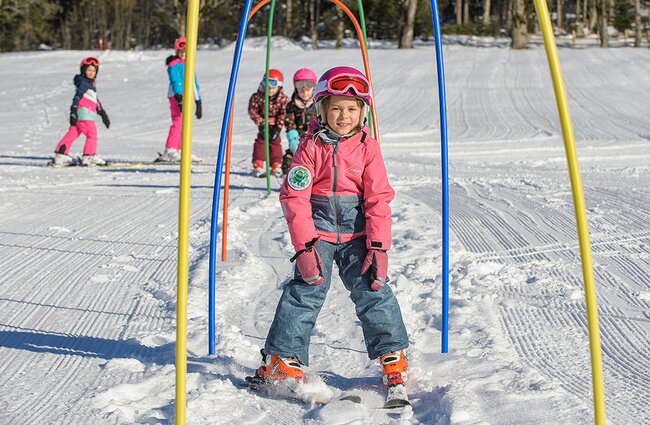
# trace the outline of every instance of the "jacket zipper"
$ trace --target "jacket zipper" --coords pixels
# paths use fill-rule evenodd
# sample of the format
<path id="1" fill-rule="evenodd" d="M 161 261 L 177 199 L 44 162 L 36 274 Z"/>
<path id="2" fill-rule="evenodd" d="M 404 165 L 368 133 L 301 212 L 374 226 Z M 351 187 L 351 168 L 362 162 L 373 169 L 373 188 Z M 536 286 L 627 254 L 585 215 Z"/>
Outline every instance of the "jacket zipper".
<path id="1" fill-rule="evenodd" d="M 333 154 L 333 188 L 332 188 L 334 203 L 334 211 L 336 230 L 336 236 L 337 234 L 336 243 L 339 244 L 340 242 L 340 228 L 339 217 L 338 213 L 339 205 L 337 194 L 338 168 L 338 148 L 340 141 L 339 139 L 334 145 Z"/>

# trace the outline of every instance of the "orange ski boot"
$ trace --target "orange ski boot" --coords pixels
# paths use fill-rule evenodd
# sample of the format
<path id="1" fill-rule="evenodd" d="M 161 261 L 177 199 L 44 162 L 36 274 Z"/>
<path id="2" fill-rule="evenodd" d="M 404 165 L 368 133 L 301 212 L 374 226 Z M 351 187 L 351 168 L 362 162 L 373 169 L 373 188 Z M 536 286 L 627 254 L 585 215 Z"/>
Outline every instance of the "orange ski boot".
<path id="1" fill-rule="evenodd" d="M 389 387 L 397 385 L 403 385 L 407 380 L 408 362 L 404 350 L 398 351 L 400 352 L 386 353 L 379 358 L 383 373 L 383 383 Z"/>
<path id="2" fill-rule="evenodd" d="M 298 360 L 291 357 L 282 357 L 275 355 L 269 355 L 263 354 L 263 362 L 266 363 L 259 367 L 256 373 L 257 377 L 266 382 L 283 381 L 287 379 L 293 379 L 300 382 L 304 379 L 304 372 L 302 369 L 302 365 Z"/>

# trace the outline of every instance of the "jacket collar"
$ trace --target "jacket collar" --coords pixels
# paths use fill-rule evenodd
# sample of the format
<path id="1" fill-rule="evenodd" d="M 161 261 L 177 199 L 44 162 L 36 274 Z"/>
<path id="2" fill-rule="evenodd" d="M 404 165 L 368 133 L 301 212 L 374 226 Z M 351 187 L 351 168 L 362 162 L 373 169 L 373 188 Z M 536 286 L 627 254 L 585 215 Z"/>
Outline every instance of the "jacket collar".
<path id="1" fill-rule="evenodd" d="M 331 130 L 326 125 L 322 125 L 318 117 L 315 117 L 309 124 L 307 133 L 310 138 L 315 141 L 316 138 L 320 138 L 323 143 L 332 145 L 337 143 L 350 140 L 358 142 L 362 144 L 369 135 L 369 127 L 365 124 L 360 131 L 350 136 L 340 136 Z"/>

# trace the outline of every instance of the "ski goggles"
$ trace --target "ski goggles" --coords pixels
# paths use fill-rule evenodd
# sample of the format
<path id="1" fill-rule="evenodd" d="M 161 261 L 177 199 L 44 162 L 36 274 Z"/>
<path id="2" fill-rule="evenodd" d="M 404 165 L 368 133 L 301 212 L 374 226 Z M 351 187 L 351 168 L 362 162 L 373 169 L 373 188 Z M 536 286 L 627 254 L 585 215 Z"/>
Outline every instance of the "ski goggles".
<path id="1" fill-rule="evenodd" d="M 296 81 L 295 84 L 295 88 L 300 91 L 301 90 L 306 90 L 310 89 L 314 87 L 314 82 L 310 80 L 303 80 L 301 81 Z"/>
<path id="2" fill-rule="evenodd" d="M 275 88 L 276 87 L 282 87 L 282 83 L 280 80 L 272 78 L 270 78 L 269 77 L 268 82 L 269 87 Z M 266 82 L 266 79 L 262 79 L 261 84 L 262 85 L 264 86 Z"/>
<path id="3" fill-rule="evenodd" d="M 82 65 L 91 65 L 95 67 L 96 69 L 99 65 L 99 61 L 97 58 L 93 57 L 88 57 L 83 60 Z"/>
<path id="4" fill-rule="evenodd" d="M 367 81 L 355 75 L 339 75 L 327 81 L 327 87 L 329 92 L 335 95 L 342 95 L 347 93 L 351 88 L 357 95 L 366 96 L 370 95 L 370 88 Z"/>
<path id="5" fill-rule="evenodd" d="M 186 42 L 184 41 L 179 41 L 177 45 L 177 50 L 185 50 L 186 48 Z"/>

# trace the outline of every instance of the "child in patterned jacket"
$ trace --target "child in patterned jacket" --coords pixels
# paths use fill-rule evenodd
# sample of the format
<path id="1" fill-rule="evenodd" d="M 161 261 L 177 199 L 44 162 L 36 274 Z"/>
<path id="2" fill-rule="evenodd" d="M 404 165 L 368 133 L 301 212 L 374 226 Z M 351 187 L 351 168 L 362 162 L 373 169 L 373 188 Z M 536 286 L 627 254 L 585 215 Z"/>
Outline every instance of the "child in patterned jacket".
<path id="1" fill-rule="evenodd" d="M 268 119 L 269 131 L 269 139 L 270 167 L 274 175 L 282 177 L 282 150 L 280 134 L 285 120 L 288 97 L 282 92 L 283 80 L 283 75 L 278 69 L 270 69 L 269 74 L 269 115 Z M 253 172 L 256 177 L 261 177 L 266 175 L 265 165 L 266 161 L 265 126 L 265 77 L 263 77 L 257 91 L 250 96 L 248 111 L 250 117 L 258 127 L 258 133 L 254 142 L 253 155 Z"/>
<path id="2" fill-rule="evenodd" d="M 307 68 L 297 70 L 293 77 L 293 81 L 295 89 L 291 99 L 287 105 L 287 109 L 285 123 L 286 133 L 289 147 L 285 152 L 283 159 L 282 170 L 285 175 L 291 166 L 293 154 L 296 152 L 300 139 L 306 134 L 308 125 L 316 116 L 316 106 L 312 97 L 317 78 L 316 74 L 311 70 Z"/>
<path id="3" fill-rule="evenodd" d="M 96 155 L 97 145 L 97 129 L 95 123 L 95 117 L 99 115 L 107 129 L 110 125 L 110 121 L 97 96 L 95 82 L 99 69 L 99 59 L 91 55 L 80 62 L 80 73 L 73 78 L 76 90 L 70 110 L 69 120 L 70 124 L 68 131 L 59 142 L 55 149 L 55 155 L 51 165 L 58 166 L 72 165 L 74 161 L 69 153 L 73 143 L 82 133 L 86 136 L 81 165 L 88 166 L 105 165 L 107 161 Z"/>

